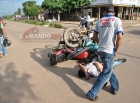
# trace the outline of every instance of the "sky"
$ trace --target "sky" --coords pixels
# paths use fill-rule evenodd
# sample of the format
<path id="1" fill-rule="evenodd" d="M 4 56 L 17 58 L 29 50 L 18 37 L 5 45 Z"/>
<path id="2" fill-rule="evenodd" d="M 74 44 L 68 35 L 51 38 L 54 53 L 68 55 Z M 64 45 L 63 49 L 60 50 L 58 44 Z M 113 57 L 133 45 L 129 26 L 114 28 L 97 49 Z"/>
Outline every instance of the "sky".
<path id="1" fill-rule="evenodd" d="M 0 0 L 0 16 L 9 15 L 15 14 L 13 13 L 16 12 L 18 8 L 21 8 L 22 10 L 22 3 L 26 1 L 36 1 L 37 5 L 41 5 L 43 3 L 41 2 L 45 0 Z"/>

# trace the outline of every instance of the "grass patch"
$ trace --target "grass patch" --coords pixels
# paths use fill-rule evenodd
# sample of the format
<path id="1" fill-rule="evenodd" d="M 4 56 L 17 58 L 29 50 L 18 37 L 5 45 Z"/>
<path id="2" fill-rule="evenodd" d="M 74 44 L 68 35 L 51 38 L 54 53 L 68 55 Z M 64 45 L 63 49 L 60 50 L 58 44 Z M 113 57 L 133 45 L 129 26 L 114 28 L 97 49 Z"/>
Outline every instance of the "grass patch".
<path id="1" fill-rule="evenodd" d="M 52 23 L 48 26 L 58 28 L 62 28 L 64 27 L 60 24 L 54 23 Z"/>
<path id="2" fill-rule="evenodd" d="M 37 25 L 49 25 L 51 23 L 46 22 L 42 22 L 35 20 L 24 20 L 21 22 L 25 23 Z"/>
<path id="3" fill-rule="evenodd" d="M 15 20 L 13 21 L 19 22 L 31 24 L 38 25 L 43 25 L 41 26 L 45 25 L 49 25 L 50 27 L 59 28 L 64 28 L 61 24 L 53 23 L 46 22 L 42 22 L 37 20 L 30 20 L 26 19 L 24 20 L 20 21 L 22 20 Z"/>

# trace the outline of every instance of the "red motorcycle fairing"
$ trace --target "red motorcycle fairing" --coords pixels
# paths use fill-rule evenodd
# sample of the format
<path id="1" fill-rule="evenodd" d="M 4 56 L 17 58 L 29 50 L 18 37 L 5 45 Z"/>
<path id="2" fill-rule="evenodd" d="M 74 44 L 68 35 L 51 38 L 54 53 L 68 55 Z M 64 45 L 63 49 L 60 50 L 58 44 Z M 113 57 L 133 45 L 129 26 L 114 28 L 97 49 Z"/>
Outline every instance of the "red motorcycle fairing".
<path id="1" fill-rule="evenodd" d="M 81 60 L 83 60 L 87 58 L 88 58 L 89 54 L 89 52 L 85 51 L 87 52 L 84 52 L 76 57 L 77 58 Z"/>
<path id="2" fill-rule="evenodd" d="M 65 49 L 61 49 L 63 50 L 60 50 L 56 52 L 52 53 L 55 54 L 57 56 L 67 51 Z"/>
<path id="3" fill-rule="evenodd" d="M 66 49 L 62 49 L 62 50 L 57 51 L 52 54 L 55 54 L 57 56 L 61 54 L 66 52 Z M 68 48 L 72 51 L 75 49 L 73 48 Z"/>

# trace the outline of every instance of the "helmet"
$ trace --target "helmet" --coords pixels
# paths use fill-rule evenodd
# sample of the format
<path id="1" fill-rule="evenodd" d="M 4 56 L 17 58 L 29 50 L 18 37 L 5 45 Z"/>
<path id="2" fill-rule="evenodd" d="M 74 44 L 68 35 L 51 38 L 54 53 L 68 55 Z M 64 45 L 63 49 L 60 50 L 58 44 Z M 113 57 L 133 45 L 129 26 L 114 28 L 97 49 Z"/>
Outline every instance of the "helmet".
<path id="1" fill-rule="evenodd" d="M 86 14 L 87 15 L 89 15 L 88 11 Z"/>
<path id="2" fill-rule="evenodd" d="M 4 43 L 3 41 L 4 46 L 10 46 L 12 42 L 11 40 L 4 39 Z"/>
<path id="3" fill-rule="evenodd" d="M 7 40 L 7 44 L 5 45 L 10 46 L 12 42 L 11 40 Z"/>

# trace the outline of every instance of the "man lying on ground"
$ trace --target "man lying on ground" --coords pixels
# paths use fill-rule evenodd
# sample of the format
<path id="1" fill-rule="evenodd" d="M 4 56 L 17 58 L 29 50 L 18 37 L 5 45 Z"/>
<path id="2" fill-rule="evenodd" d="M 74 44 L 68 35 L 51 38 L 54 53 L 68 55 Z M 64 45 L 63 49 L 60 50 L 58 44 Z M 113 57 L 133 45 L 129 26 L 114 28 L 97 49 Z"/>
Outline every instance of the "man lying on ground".
<path id="1" fill-rule="evenodd" d="M 103 64 L 99 62 L 95 61 L 92 62 L 86 65 L 84 65 L 80 63 L 79 66 L 80 70 L 78 71 L 78 75 L 80 78 L 85 77 L 87 78 L 85 79 L 89 79 L 91 77 L 97 77 L 100 73 L 101 72 L 103 71 Z M 124 58 L 122 59 L 114 60 L 113 68 L 117 65 L 122 64 L 120 63 L 126 62 L 126 59 Z"/>

